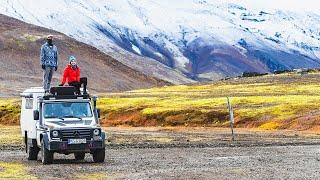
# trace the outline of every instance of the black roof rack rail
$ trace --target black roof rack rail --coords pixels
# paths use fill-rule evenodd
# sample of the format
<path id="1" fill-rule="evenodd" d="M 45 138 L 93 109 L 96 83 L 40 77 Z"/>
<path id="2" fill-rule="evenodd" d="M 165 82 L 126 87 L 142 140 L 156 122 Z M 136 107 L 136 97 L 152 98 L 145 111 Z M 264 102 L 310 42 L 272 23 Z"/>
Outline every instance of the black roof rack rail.
<path id="1" fill-rule="evenodd" d="M 48 100 L 52 98 L 57 99 L 79 99 L 77 98 L 89 99 L 90 97 L 90 95 L 88 94 L 82 94 L 78 95 L 76 94 L 77 92 L 75 87 L 73 86 L 59 86 L 55 87 L 51 87 L 50 90 L 51 95 L 44 95 L 43 98 L 44 100 Z"/>
<path id="2" fill-rule="evenodd" d="M 58 86 L 56 87 L 51 87 L 50 89 L 50 93 L 54 95 L 75 95 L 76 93 L 76 87 L 72 86 Z"/>
<path id="3" fill-rule="evenodd" d="M 51 95 L 43 96 L 44 101 L 45 100 L 56 99 L 77 99 L 81 98 L 86 99 L 90 99 L 90 95 L 88 94 L 84 94 L 86 95 Z"/>

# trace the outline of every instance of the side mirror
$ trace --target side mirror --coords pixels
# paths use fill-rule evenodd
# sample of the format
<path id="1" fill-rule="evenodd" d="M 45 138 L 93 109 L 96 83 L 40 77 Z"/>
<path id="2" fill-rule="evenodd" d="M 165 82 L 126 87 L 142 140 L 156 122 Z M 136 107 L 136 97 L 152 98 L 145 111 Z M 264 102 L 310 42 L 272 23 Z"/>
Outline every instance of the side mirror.
<path id="1" fill-rule="evenodd" d="M 99 109 L 97 109 L 97 114 L 99 119 L 100 117 L 101 110 Z"/>
<path id="2" fill-rule="evenodd" d="M 33 113 L 34 120 L 39 120 L 39 115 L 40 117 L 39 112 L 38 110 L 34 110 Z"/>

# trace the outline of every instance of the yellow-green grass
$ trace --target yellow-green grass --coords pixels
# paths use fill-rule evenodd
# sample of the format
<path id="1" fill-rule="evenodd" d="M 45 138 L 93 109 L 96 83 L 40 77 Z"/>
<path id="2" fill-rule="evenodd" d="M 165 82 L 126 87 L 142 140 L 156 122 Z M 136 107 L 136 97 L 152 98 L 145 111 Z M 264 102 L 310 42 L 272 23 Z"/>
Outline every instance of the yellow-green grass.
<path id="1" fill-rule="evenodd" d="M 236 127 L 252 127 L 264 129 L 317 129 L 320 124 L 318 120 L 320 101 L 320 74 L 315 74 L 302 76 L 294 74 L 283 75 L 239 79 L 203 85 L 190 85 L 168 86 L 164 87 L 131 91 L 122 93 L 106 94 L 99 102 L 99 106 L 102 110 L 102 122 L 106 125 L 155 126 L 203 126 L 226 127 L 229 125 L 229 116 L 226 103 L 226 97 L 230 97 L 234 110 Z"/>
<path id="2" fill-rule="evenodd" d="M 12 162 L 1 162 L 0 160 L 0 179 L 34 179 L 38 179 L 37 177 L 30 175 L 29 175 L 26 167 L 24 164 Z"/>
<path id="3" fill-rule="evenodd" d="M 5 125 L 15 125 L 19 124 L 20 114 L 20 100 L 15 98 L 10 99 L 6 98 L 2 99 L 0 99 L 0 124 Z"/>
<path id="4" fill-rule="evenodd" d="M 120 125 L 131 126 L 203 126 L 224 127 L 228 126 L 229 115 L 226 103 L 226 97 L 230 97 L 231 102 L 234 109 L 235 123 L 236 127 L 252 127 L 264 129 L 299 129 L 303 130 L 310 129 L 320 130 L 319 110 L 320 102 L 320 73 L 313 73 L 303 76 L 295 74 L 271 75 L 261 77 L 236 79 L 208 84 L 188 85 L 168 86 L 156 88 L 137 90 L 119 93 L 102 94 L 98 102 L 98 106 L 101 110 L 101 120 L 103 125 L 108 126 L 116 126 Z M 19 124 L 20 101 L 17 99 L 0 99 L 0 124 Z"/>
<path id="5" fill-rule="evenodd" d="M 6 126 L 0 125 L 0 145 L 21 145 L 23 141 L 22 138 L 20 131 L 20 127 L 18 126 Z"/>
<path id="6" fill-rule="evenodd" d="M 104 172 L 99 172 L 97 173 L 91 173 L 83 174 L 76 176 L 76 179 L 83 180 L 108 180 L 113 178 L 108 177 L 106 173 Z"/>
<path id="7" fill-rule="evenodd" d="M 157 98 L 151 97 L 149 100 L 144 97 L 120 98 L 104 98 L 100 101 L 99 106 L 103 111 L 103 118 L 106 123 L 108 120 L 108 116 L 114 116 L 114 114 L 119 114 L 121 119 L 121 114 L 125 115 L 131 112 L 138 113 L 141 120 L 150 121 L 154 120 L 167 125 L 183 125 L 187 124 L 200 125 L 202 124 L 223 126 L 226 125 L 228 118 L 228 112 L 226 106 L 226 97 L 206 98 L 193 98 L 172 96 L 170 97 Z M 257 121 L 261 119 L 270 120 L 284 120 L 297 117 L 309 112 L 316 111 L 320 105 L 320 96 L 292 95 L 286 95 L 282 96 L 257 96 L 235 97 L 230 97 L 234 110 L 235 115 L 237 122 L 243 120 Z M 173 124 L 165 120 L 170 120 L 170 116 Z M 179 121 L 178 124 L 174 124 L 173 121 Z M 130 114 L 129 116 L 125 116 L 122 118 L 130 118 Z M 246 122 L 245 124 L 252 123 L 250 122 Z M 203 115 L 209 115 L 204 117 Z M 128 119 L 122 119 L 125 121 Z"/>
<path id="8" fill-rule="evenodd" d="M 22 38 L 23 38 L 30 42 L 34 42 L 44 37 L 41 36 L 39 35 L 28 34 L 24 34 Z"/>

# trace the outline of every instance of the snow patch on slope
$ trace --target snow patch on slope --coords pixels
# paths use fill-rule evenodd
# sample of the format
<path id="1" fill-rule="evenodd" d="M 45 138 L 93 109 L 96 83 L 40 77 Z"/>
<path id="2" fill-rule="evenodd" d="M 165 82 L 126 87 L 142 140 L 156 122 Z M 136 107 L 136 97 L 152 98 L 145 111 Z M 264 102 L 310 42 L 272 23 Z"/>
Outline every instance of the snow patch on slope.
<path id="1" fill-rule="evenodd" d="M 179 0 L 152 0 L 148 1 L 122 0 L 97 1 L 91 0 L 43 0 L 36 3 L 32 0 L 1 0 L 0 13 L 20 19 L 26 22 L 53 29 L 64 33 L 81 41 L 94 46 L 106 53 L 110 54 L 116 58 L 124 55 L 133 59 L 117 58 L 123 63 L 146 73 L 148 66 L 141 66 L 145 60 L 153 67 L 162 66 L 152 60 L 155 60 L 163 64 L 162 70 L 156 75 L 165 77 L 165 69 L 174 69 L 190 77 L 203 77 L 215 79 L 216 74 L 228 75 L 247 70 L 270 71 L 280 68 L 311 67 L 319 66 L 320 42 L 320 11 L 312 8 L 304 11 L 284 7 L 277 1 L 278 6 L 261 6 L 253 0 L 230 1 L 196 0 L 188 0 L 183 3 Z M 155 73 L 161 69 L 157 68 L 150 72 Z M 300 4 L 304 7 L 314 7 L 304 4 Z M 176 75 L 183 79 L 181 73 Z"/>

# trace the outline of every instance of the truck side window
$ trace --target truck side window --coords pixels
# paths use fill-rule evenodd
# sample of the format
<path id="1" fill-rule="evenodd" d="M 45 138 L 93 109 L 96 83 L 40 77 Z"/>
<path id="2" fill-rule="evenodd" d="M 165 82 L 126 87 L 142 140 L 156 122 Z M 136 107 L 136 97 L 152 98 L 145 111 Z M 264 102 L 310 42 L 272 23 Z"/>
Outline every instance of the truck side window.
<path id="1" fill-rule="evenodd" d="M 33 98 L 26 98 L 25 109 L 33 109 Z"/>

